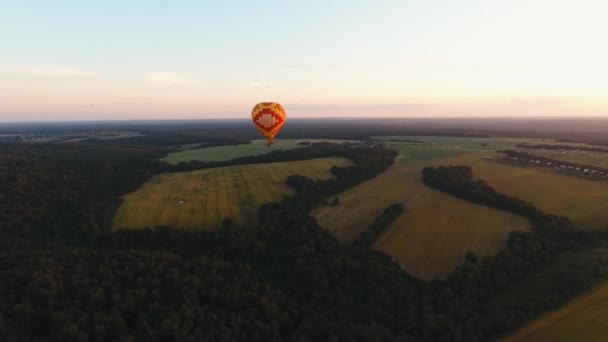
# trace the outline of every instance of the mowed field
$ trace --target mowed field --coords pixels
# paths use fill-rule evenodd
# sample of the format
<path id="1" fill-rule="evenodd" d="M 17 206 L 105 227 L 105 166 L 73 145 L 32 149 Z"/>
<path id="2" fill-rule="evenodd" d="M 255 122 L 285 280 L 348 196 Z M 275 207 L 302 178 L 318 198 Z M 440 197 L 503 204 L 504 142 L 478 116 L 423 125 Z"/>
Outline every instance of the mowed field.
<path id="1" fill-rule="evenodd" d="M 388 205 L 397 202 L 405 204 L 405 210 L 377 240 L 373 247 L 392 256 L 411 274 L 425 280 L 447 275 L 456 267 L 462 264 L 466 252 L 472 251 L 481 256 L 494 254 L 503 246 L 509 233 L 514 230 L 527 230 L 531 226 L 525 218 L 505 212 L 475 204 L 432 189 L 425 186 L 420 179 L 420 170 L 430 161 L 424 161 L 407 165 L 397 164 L 384 173 L 338 196 L 340 205 L 332 207 L 328 206 L 315 209 L 313 213 L 319 224 L 330 231 L 342 241 L 351 242 L 361 231 L 365 230 Z"/>
<path id="2" fill-rule="evenodd" d="M 594 181 L 579 177 L 563 175 L 548 168 L 510 164 L 505 164 L 494 161 L 481 159 L 484 155 L 487 156 L 492 154 L 474 153 L 434 160 L 429 165 L 454 165 L 459 164 L 468 165 L 473 168 L 474 176 L 485 181 L 499 191 L 528 201 L 548 213 L 565 215 L 582 228 L 593 229 L 608 228 L 608 182 L 602 181 Z"/>
<path id="3" fill-rule="evenodd" d="M 238 224 L 255 222 L 257 208 L 264 203 L 278 201 L 293 191 L 284 183 L 289 175 L 298 174 L 317 179 L 327 179 L 333 176 L 329 171 L 332 166 L 344 166 L 353 164 L 350 160 L 343 158 L 322 158 L 311 160 L 263 164 L 245 165 L 178 173 L 162 174 L 155 177 L 136 191 L 124 196 L 124 201 L 115 215 L 113 225 L 115 229 L 126 228 L 155 227 L 161 225 L 192 229 L 214 229 L 220 226 L 223 219 L 230 216 Z"/>
<path id="4" fill-rule="evenodd" d="M 181 162 L 187 162 L 193 160 L 212 162 L 213 161 L 225 161 L 237 158 L 249 156 L 253 156 L 265 154 L 278 150 L 288 150 L 298 148 L 303 148 L 308 146 L 299 144 L 304 141 L 313 143 L 325 141 L 328 142 L 340 143 L 344 140 L 330 140 L 308 139 L 276 139 L 270 148 L 265 140 L 255 140 L 250 144 L 233 145 L 204 148 L 189 149 L 169 154 L 161 160 L 171 164 L 177 164 Z"/>

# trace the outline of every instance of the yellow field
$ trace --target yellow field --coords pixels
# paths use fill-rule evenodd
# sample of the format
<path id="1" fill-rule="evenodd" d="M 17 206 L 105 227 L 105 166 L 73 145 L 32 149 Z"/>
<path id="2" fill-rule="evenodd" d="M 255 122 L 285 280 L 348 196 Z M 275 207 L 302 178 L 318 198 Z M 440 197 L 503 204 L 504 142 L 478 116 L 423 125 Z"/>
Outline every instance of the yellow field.
<path id="1" fill-rule="evenodd" d="M 352 165 L 351 161 L 343 158 L 322 158 L 312 160 L 263 164 L 244 165 L 178 173 L 162 174 L 155 177 L 136 191 L 124 196 L 124 201 L 114 216 L 113 228 L 130 228 L 151 227 L 166 225 L 174 227 L 200 229 L 213 229 L 219 226 L 224 218 L 231 217 L 237 224 L 254 221 L 258 207 L 265 203 L 277 201 L 293 191 L 285 184 L 288 175 L 299 174 L 315 179 L 327 179 L 331 177 L 329 170 L 334 165 L 341 166 Z"/>
<path id="2" fill-rule="evenodd" d="M 428 164 L 462 164 L 471 166 L 475 177 L 485 180 L 498 191 L 529 201 L 539 208 L 548 213 L 565 215 L 583 228 L 596 229 L 608 227 L 608 182 L 602 181 L 594 181 L 578 177 L 559 174 L 548 168 L 529 166 L 518 166 L 514 164 L 503 164 L 493 161 L 480 159 L 484 154 L 472 153 L 433 161 Z"/>
<path id="3" fill-rule="evenodd" d="M 605 341 L 608 335 L 608 282 L 602 284 L 594 289 L 578 297 L 560 309 L 546 314 L 519 330 L 509 337 L 502 339 L 503 342 L 520 341 Z"/>
<path id="4" fill-rule="evenodd" d="M 352 241 L 361 231 L 365 230 L 382 211 L 391 203 L 400 202 L 405 205 L 405 210 L 378 239 L 373 247 L 392 256 L 413 275 L 426 280 L 447 275 L 457 266 L 463 263 L 465 253 L 470 250 L 481 256 L 494 254 L 503 246 L 508 233 L 512 231 L 529 229 L 529 221 L 516 215 L 471 203 L 432 189 L 425 186 L 420 180 L 420 169 L 443 158 L 430 161 L 417 162 L 407 165 L 395 165 L 384 173 L 340 195 L 338 206 L 317 208 L 313 213 L 320 225 L 329 230 L 342 241 Z"/>

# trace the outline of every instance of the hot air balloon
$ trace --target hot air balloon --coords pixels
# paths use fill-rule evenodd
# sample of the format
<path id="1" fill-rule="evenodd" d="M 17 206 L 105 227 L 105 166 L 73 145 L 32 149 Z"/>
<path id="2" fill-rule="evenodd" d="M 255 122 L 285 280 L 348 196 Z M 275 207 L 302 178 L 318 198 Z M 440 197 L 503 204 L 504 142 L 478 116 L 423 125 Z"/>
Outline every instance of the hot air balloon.
<path id="1" fill-rule="evenodd" d="M 268 142 L 268 146 L 270 147 L 275 136 L 279 131 L 285 122 L 286 116 L 285 110 L 279 103 L 271 102 L 264 102 L 256 104 L 252 111 L 252 120 L 256 127 Z"/>

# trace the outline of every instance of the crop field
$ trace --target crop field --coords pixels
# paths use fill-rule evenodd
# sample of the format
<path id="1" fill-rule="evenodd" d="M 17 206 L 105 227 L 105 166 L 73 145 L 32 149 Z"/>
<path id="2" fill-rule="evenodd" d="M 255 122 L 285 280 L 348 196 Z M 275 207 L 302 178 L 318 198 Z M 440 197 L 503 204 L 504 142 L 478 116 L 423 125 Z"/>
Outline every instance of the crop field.
<path id="1" fill-rule="evenodd" d="M 429 188 L 422 183 L 420 177 L 420 171 L 428 162 L 419 162 L 408 165 L 396 164 L 386 172 L 339 195 L 339 205 L 318 208 L 312 212 L 319 224 L 330 231 L 342 241 L 351 242 L 361 231 L 365 230 L 390 203 L 399 202 L 404 204 L 405 210 L 377 240 L 373 247 L 392 256 L 409 272 L 413 275 L 426 280 L 447 275 L 463 262 L 466 252 L 472 251 L 481 256 L 494 254 L 503 246 L 509 233 L 514 230 L 526 230 L 531 226 L 525 218 L 505 212 L 471 203 Z"/>
<path id="2" fill-rule="evenodd" d="M 308 139 L 277 139 L 273 143 L 272 147 L 268 147 L 265 140 L 255 140 L 250 144 L 233 145 L 204 148 L 190 149 L 170 154 L 161 160 L 171 164 L 177 164 L 181 162 L 187 162 L 193 160 L 205 161 L 209 162 L 216 161 L 225 161 L 241 157 L 261 155 L 277 150 L 287 150 L 306 147 L 307 146 L 298 144 L 305 141 L 313 143 L 322 141 L 340 143 L 344 140 L 330 140 Z"/>
<path id="3" fill-rule="evenodd" d="M 501 339 L 502 342 L 527 341 L 604 341 L 608 335 L 608 281 L 603 281 L 595 287 L 570 301 L 558 309 L 544 314 L 505 338 Z M 500 302 L 493 305 L 504 305 L 519 300 L 519 295 L 534 298 L 536 292 L 547 291 L 552 287 L 554 274 L 544 271 L 518 284 L 505 295 L 499 296 Z M 576 259 L 582 259 L 595 260 L 599 255 L 606 256 L 607 252 L 606 248 L 599 248 L 593 250 L 570 253 L 561 256 L 554 268 L 563 267 L 566 262 L 572 267 L 576 267 Z"/>
<path id="4" fill-rule="evenodd" d="M 376 136 L 375 139 L 386 140 L 408 140 L 424 142 L 431 145 L 436 146 L 450 147 L 470 151 L 493 151 L 499 149 L 515 147 L 518 144 L 543 144 L 554 143 L 554 140 L 545 140 L 529 138 L 510 138 L 496 137 L 484 138 L 462 137 L 430 136 Z"/>
<path id="5" fill-rule="evenodd" d="M 350 160 L 343 158 L 321 158 L 313 160 L 234 166 L 178 173 L 161 174 L 155 177 L 136 191 L 124 196 L 124 201 L 115 215 L 113 224 L 114 228 L 128 228 L 155 227 L 161 225 L 192 229 L 213 229 L 220 226 L 222 220 L 228 216 L 238 224 L 245 224 L 255 222 L 257 208 L 264 203 L 277 201 L 293 191 L 285 183 L 288 175 L 299 174 L 315 179 L 327 179 L 331 177 L 330 168 L 335 165 L 344 166 L 353 164 Z"/>
<path id="6" fill-rule="evenodd" d="M 492 151 L 504 148 L 512 148 L 519 144 L 524 143 L 533 144 L 546 143 L 542 140 L 538 139 L 516 138 L 471 138 L 449 137 L 411 136 L 377 136 L 373 139 L 385 140 L 390 147 L 400 152 L 398 162 L 402 164 L 409 164 L 419 161 L 458 155 L 465 153 L 484 151 Z M 398 141 L 400 140 L 407 140 L 412 142 Z M 413 143 L 418 140 L 421 143 Z"/>
<path id="7" fill-rule="evenodd" d="M 460 164 L 472 166 L 475 177 L 485 180 L 498 191 L 529 201 L 539 208 L 549 213 L 565 215 L 581 227 L 591 229 L 599 229 L 608 227 L 608 182 L 588 180 L 588 179 L 560 174 L 548 168 L 501 163 L 480 158 L 492 154 L 474 153 L 430 161 L 429 164 L 436 165 Z"/>

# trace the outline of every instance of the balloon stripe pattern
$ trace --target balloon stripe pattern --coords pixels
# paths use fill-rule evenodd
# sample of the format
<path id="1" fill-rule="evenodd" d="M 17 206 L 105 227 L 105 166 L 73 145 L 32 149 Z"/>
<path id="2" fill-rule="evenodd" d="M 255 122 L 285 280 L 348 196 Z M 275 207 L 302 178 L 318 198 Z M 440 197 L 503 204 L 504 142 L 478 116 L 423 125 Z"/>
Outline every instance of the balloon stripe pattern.
<path id="1" fill-rule="evenodd" d="M 270 144 L 285 122 L 286 116 L 285 110 L 280 104 L 273 102 L 263 102 L 257 104 L 252 111 L 252 120 L 256 127 L 268 142 Z"/>

